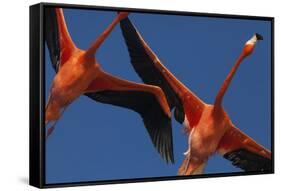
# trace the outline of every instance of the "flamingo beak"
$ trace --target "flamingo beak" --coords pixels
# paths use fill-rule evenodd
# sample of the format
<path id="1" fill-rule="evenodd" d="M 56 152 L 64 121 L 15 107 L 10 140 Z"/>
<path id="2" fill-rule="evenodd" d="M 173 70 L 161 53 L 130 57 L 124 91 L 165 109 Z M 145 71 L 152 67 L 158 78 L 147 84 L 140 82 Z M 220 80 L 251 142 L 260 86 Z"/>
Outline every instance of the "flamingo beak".
<path id="1" fill-rule="evenodd" d="M 263 40 L 263 36 L 257 33 L 255 33 L 255 35 L 258 41 L 259 40 Z"/>

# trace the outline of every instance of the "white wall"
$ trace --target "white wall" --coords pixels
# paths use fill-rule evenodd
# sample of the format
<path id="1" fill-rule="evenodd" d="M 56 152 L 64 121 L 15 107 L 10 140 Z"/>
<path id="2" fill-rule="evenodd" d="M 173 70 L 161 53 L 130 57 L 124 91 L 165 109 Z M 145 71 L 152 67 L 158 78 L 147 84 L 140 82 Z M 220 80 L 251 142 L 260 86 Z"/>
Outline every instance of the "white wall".
<path id="1" fill-rule="evenodd" d="M 28 85 L 29 67 L 28 62 L 29 52 L 28 48 L 29 40 L 29 18 L 28 9 L 29 5 L 39 2 L 34 0 L 19 2 L 1 1 L 0 22 L 0 90 L 0 190 L 37 190 L 28 185 L 28 90 Z M 191 3 L 186 0 L 172 0 L 168 1 L 160 0 L 121 0 L 117 1 L 111 0 L 79 0 L 79 4 L 114 6 L 144 8 L 177 10 L 197 12 L 201 12 L 271 16 L 276 17 L 275 41 L 276 45 L 275 58 L 276 84 L 280 83 L 280 52 L 280 43 L 281 25 L 280 7 L 277 0 L 257 1 L 235 0 L 231 1 L 219 0 L 206 1 L 200 0 L 193 0 Z M 276 187 L 281 180 L 280 171 L 280 154 L 279 150 L 280 144 L 280 110 L 280 86 L 276 85 L 276 103 L 276 132 L 275 130 L 276 140 L 275 150 L 276 156 L 276 175 L 267 175 L 221 178 L 202 179 L 147 183 L 135 183 L 118 185 L 92 186 L 69 188 L 64 190 L 100 190 L 117 191 L 160 190 L 201 190 L 205 189 L 230 190 L 244 189 L 257 190 L 265 190 L 271 187 Z M 60 0 L 60 2 L 69 3 L 77 3 L 72 0 Z"/>

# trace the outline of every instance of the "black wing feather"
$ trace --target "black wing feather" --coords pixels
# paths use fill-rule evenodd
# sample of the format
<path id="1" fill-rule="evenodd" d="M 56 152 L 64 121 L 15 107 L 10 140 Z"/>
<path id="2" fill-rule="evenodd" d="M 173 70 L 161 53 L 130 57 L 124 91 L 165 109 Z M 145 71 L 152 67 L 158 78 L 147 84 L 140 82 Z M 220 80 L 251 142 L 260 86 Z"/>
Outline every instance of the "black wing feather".
<path id="1" fill-rule="evenodd" d="M 168 162 L 174 163 L 173 148 L 172 136 L 171 119 L 165 114 L 155 96 L 151 94 L 146 92 L 136 91 L 100 91 L 102 92 L 90 93 L 84 94 L 87 96 L 96 101 L 107 104 L 110 104 L 127 108 L 138 112 L 141 116 L 152 141 L 154 145 L 162 157 Z"/>
<path id="2" fill-rule="evenodd" d="M 130 58 L 132 64 L 134 69 L 144 83 L 161 87 L 165 94 L 171 110 L 176 107 L 175 113 L 175 117 L 178 122 L 183 123 L 184 119 L 184 111 L 182 107 L 182 104 L 179 98 L 168 83 L 159 70 L 155 67 L 153 62 L 147 53 L 134 26 L 128 18 L 121 20 L 120 24 L 122 32 L 124 38 L 129 52 Z"/>
<path id="3" fill-rule="evenodd" d="M 59 67 L 60 61 L 60 51 L 59 38 L 59 34 L 57 22 L 57 18 L 55 10 L 55 8 L 48 7 L 44 9 L 45 20 L 44 33 L 45 38 L 49 51 L 52 64 L 53 67 L 56 72 L 57 72 Z"/>
<path id="4" fill-rule="evenodd" d="M 237 149 L 239 150 L 232 151 L 228 153 L 226 153 L 223 157 L 227 159 L 228 160 L 232 161 L 232 164 L 248 172 L 252 171 L 253 172 L 262 171 L 260 172 L 265 172 L 271 171 L 272 167 L 272 163 L 271 159 L 266 158 L 262 156 L 256 154 L 244 149 Z"/>

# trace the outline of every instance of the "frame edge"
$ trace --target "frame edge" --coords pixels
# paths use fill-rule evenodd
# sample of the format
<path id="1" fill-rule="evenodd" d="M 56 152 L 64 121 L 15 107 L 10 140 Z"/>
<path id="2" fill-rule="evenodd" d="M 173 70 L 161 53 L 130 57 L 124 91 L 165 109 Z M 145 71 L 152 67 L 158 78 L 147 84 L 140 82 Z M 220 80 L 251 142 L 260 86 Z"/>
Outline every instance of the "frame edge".
<path id="1" fill-rule="evenodd" d="M 41 10 L 42 4 L 36 4 L 29 7 L 29 66 L 30 73 L 29 76 L 29 86 L 30 84 L 29 92 L 29 123 L 29 184 L 38 188 L 43 188 L 42 158 L 41 129 L 40 106 L 41 108 L 40 99 L 40 85 L 40 76 L 41 64 L 37 64 L 41 62 L 41 32 L 42 34 L 41 25 Z"/>

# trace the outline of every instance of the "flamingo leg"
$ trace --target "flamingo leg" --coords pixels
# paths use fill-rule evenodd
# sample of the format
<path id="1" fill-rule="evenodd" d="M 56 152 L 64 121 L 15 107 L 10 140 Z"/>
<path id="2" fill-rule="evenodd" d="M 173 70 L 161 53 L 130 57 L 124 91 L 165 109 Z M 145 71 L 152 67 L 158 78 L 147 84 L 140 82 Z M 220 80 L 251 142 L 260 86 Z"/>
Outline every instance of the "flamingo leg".
<path id="1" fill-rule="evenodd" d="M 199 166 L 193 173 L 194 174 L 203 174 L 206 163 L 203 163 L 200 165 Z"/>
<path id="2" fill-rule="evenodd" d="M 178 175 L 189 175 L 202 174 L 205 166 L 205 162 L 201 160 L 196 157 L 192 157 L 191 153 L 189 151 L 180 168 L 179 167 Z"/>
<path id="3" fill-rule="evenodd" d="M 189 157 L 190 153 L 190 150 L 188 150 L 185 155 L 186 156 L 183 162 L 178 171 L 178 175 L 184 175 L 187 169 L 189 163 L 190 155 Z"/>
<path id="4" fill-rule="evenodd" d="M 45 119 L 45 125 L 47 125 L 50 121 L 54 121 L 58 120 L 61 115 L 60 113 L 59 104 L 58 104 L 53 100 L 55 99 L 49 99 L 49 100 L 46 107 L 45 112 L 46 110 Z"/>
<path id="5" fill-rule="evenodd" d="M 123 19 L 128 16 L 129 13 L 127 12 L 120 12 L 117 16 L 112 22 L 99 36 L 87 51 L 86 54 L 87 56 L 91 56 L 95 54 L 97 50 L 109 35 L 116 25 Z"/>
<path id="6" fill-rule="evenodd" d="M 53 123 L 49 129 L 48 127 L 46 138 L 47 138 L 51 135 L 54 130 L 56 125 L 59 120 L 59 118 L 57 118 L 57 119 L 53 121 Z M 63 108 L 60 114 L 61 115 L 63 115 L 64 111 L 66 110 L 67 106 Z M 47 123 L 45 126 L 47 126 L 50 121 L 48 122 Z"/>
<path id="7" fill-rule="evenodd" d="M 59 104 L 59 100 L 55 99 L 55 95 L 54 97 L 52 93 L 51 94 L 48 100 L 45 111 L 46 111 L 45 116 L 45 129 L 52 121 L 52 123 L 48 129 L 47 127 L 47 133 L 46 138 L 47 138 L 51 135 L 55 128 L 55 126 L 60 118 L 61 114 L 62 115 L 69 104 L 64 105 L 66 106 L 61 107 L 61 104 Z"/>

